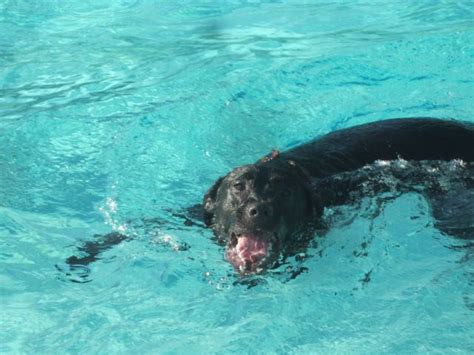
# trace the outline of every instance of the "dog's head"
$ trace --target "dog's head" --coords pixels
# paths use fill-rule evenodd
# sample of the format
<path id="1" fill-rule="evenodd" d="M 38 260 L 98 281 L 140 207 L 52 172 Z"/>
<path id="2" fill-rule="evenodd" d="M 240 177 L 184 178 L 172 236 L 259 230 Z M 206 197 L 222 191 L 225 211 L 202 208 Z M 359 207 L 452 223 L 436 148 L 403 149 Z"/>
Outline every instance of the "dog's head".
<path id="1" fill-rule="evenodd" d="M 205 223 L 213 229 L 218 242 L 226 247 L 226 258 L 240 274 L 256 273 L 273 264 L 280 254 L 291 255 L 304 242 L 313 222 L 321 216 L 322 209 L 310 186 L 309 178 L 295 162 L 278 157 L 277 151 L 253 164 L 236 168 L 227 175 L 218 179 L 204 197 Z"/>

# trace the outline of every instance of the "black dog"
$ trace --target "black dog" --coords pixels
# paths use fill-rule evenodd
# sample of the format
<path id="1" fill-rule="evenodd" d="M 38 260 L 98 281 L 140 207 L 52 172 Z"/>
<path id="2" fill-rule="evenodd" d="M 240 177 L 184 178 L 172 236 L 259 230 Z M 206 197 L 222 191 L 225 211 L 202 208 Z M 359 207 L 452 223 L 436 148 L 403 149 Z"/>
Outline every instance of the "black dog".
<path id="1" fill-rule="evenodd" d="M 345 202 L 354 185 L 359 185 L 353 179 L 341 179 L 340 176 L 366 178 L 368 174 L 352 173 L 376 161 L 393 161 L 401 158 L 407 161 L 446 161 L 457 159 L 467 162 L 474 162 L 474 123 L 441 120 L 429 118 L 412 118 L 408 119 L 394 119 L 362 125 L 330 133 L 311 142 L 282 153 L 275 151 L 253 164 L 236 168 L 227 175 L 218 179 L 204 197 L 204 218 L 206 225 L 212 228 L 218 241 L 226 247 L 226 258 L 238 272 L 244 274 L 258 272 L 272 265 L 280 255 L 293 255 L 305 248 L 320 220 L 325 207 Z M 429 177 L 400 172 L 400 177 L 412 183 L 421 183 L 417 179 Z M 467 200 L 469 225 L 474 224 L 474 201 Z M 441 205 L 434 215 L 444 213 Z M 472 170 L 468 170 L 468 178 L 472 179 Z M 339 185 L 334 181 L 346 181 Z"/>
<path id="2" fill-rule="evenodd" d="M 399 182 L 394 188 L 400 192 L 415 190 L 422 183 L 430 188 L 428 197 L 439 229 L 449 234 L 467 239 L 474 238 L 474 168 L 474 149 L 474 123 L 441 120 L 429 118 L 395 119 L 362 125 L 334 132 L 283 153 L 275 151 L 255 163 L 237 168 L 224 177 L 219 178 L 204 197 L 204 205 L 193 206 L 184 213 L 172 212 L 172 216 L 184 220 L 185 226 L 204 225 L 212 228 L 218 242 L 226 247 L 226 258 L 240 274 L 255 273 L 272 266 L 280 256 L 290 256 L 305 250 L 316 229 L 321 226 L 321 217 L 325 207 L 342 204 L 391 188 L 386 182 L 393 179 Z M 87 265 L 99 259 L 102 252 L 131 238 L 116 232 L 105 235 L 98 235 L 78 248 L 80 255 L 67 258 L 66 262 L 78 277 L 70 280 L 77 282 L 89 282 Z M 437 186 L 432 167 L 443 170 L 452 170 L 452 166 L 444 161 L 460 159 L 459 165 L 463 167 L 453 179 L 462 179 L 467 190 L 447 192 Z M 151 219 L 141 221 L 142 225 L 152 228 L 169 223 L 165 220 Z M 373 168 L 370 164 L 382 160 Z"/>

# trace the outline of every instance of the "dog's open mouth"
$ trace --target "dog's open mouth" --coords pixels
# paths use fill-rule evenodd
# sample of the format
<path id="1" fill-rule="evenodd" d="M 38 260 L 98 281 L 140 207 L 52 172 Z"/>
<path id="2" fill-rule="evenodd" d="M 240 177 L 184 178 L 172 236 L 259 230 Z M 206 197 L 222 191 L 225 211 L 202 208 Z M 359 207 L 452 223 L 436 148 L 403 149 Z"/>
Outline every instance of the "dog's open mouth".
<path id="1" fill-rule="evenodd" d="M 244 233 L 240 234 L 232 233 L 231 238 L 226 249 L 226 259 L 234 266 L 235 270 L 242 274 L 257 273 L 263 270 L 264 265 L 268 263 L 272 249 L 272 243 L 270 238 L 266 238 L 262 235 L 251 233 Z"/>

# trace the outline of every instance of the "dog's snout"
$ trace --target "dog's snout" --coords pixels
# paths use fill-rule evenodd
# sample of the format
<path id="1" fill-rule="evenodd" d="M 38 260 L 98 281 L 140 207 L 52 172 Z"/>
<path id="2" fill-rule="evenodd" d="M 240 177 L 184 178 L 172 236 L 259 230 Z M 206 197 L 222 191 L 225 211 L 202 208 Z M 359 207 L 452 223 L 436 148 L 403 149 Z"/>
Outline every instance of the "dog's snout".
<path id="1" fill-rule="evenodd" d="M 252 219 L 267 219 L 273 216 L 273 210 L 270 204 L 266 203 L 262 203 L 255 202 L 251 203 L 247 206 L 247 212 L 248 216 Z"/>

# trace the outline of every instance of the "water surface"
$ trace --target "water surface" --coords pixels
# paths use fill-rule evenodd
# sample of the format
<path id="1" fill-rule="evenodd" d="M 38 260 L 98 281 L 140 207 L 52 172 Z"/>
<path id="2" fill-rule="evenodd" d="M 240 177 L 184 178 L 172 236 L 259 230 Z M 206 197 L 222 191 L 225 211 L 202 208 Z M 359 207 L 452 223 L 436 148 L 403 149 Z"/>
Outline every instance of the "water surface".
<path id="1" fill-rule="evenodd" d="M 347 208 L 303 265 L 308 270 L 289 282 L 284 275 L 267 275 L 253 288 L 239 282 L 206 229 L 185 226 L 172 212 L 197 203 L 215 179 L 237 165 L 255 161 L 273 148 L 286 149 L 333 130 L 386 118 L 426 116 L 473 121 L 474 10 L 470 1 L 340 2 L 253 2 L 237 1 L 209 4 L 143 1 L 57 1 L 39 2 L 2 0 L 0 10 L 0 351 L 10 353 L 119 353 L 132 352 L 203 353 L 409 353 L 418 352 L 445 353 L 474 351 L 474 266 L 471 249 L 461 241 L 445 236 L 434 228 L 428 203 L 419 194 L 407 194 L 386 203 L 380 213 L 371 213 L 374 201 L 369 199 L 358 209 Z M 89 274 L 68 276 L 57 270 L 82 242 L 115 229 L 136 237 L 104 253 L 102 259 L 90 266 Z M 166 222 L 151 228 L 139 222 L 152 216 Z"/>

